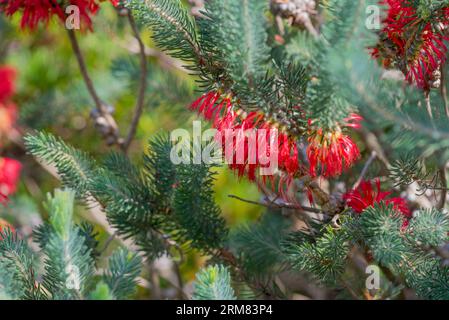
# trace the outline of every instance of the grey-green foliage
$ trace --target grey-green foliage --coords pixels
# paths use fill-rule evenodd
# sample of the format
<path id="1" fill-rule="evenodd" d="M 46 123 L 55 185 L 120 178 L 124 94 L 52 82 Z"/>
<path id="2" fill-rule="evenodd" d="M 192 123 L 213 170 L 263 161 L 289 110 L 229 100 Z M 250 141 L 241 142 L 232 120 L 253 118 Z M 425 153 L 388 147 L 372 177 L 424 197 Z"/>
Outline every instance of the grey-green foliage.
<path id="1" fill-rule="evenodd" d="M 41 291 L 41 287 L 36 285 L 35 260 L 35 256 L 25 241 L 18 238 L 17 234 L 8 229 L 0 232 L 0 296 L 6 299 L 45 299 L 45 293 Z"/>
<path id="2" fill-rule="evenodd" d="M 413 242 L 432 247 L 437 247 L 445 243 L 449 239 L 448 235 L 449 225 L 449 217 L 447 213 L 434 209 L 424 209 L 417 212 L 407 228 L 407 235 Z"/>
<path id="3" fill-rule="evenodd" d="M 384 140 L 386 145 L 392 145 L 392 152 L 397 157 L 411 152 L 422 157 L 427 160 L 431 158 L 440 165 L 448 158 L 449 129 L 443 106 L 444 102 L 437 91 L 432 91 L 430 95 L 430 102 L 434 117 L 430 117 L 425 107 L 426 103 L 424 93 L 413 85 L 407 86 L 402 90 L 397 89 L 402 82 L 391 79 L 385 79 L 383 69 L 367 52 L 366 48 L 375 46 L 377 38 L 374 32 L 366 28 L 364 15 L 358 15 L 359 19 L 353 20 L 353 27 L 346 33 L 341 36 L 344 41 L 326 55 L 327 68 L 334 78 L 340 80 L 336 82 L 339 91 L 350 103 L 356 105 L 369 122 L 376 124 L 380 128 L 386 128 Z M 359 1 L 358 6 L 363 9 L 368 5 L 377 4 L 371 0 Z"/>
<path id="4" fill-rule="evenodd" d="M 73 191 L 68 190 L 64 191 L 60 190 L 55 190 L 54 196 L 48 198 L 47 205 L 47 209 L 50 214 L 50 223 L 51 227 L 43 251 L 45 255 L 45 265 L 44 286 L 51 294 L 54 299 L 82 299 L 86 297 L 94 272 L 94 264 L 89 247 L 85 244 L 85 239 L 81 234 L 81 229 L 73 224 L 73 212 L 75 195 Z"/>
<path id="5" fill-rule="evenodd" d="M 131 0 L 126 3 L 127 7 L 131 9 L 139 21 L 149 27 L 153 29 L 153 38 L 158 45 L 175 57 L 192 62 L 198 62 L 199 49 L 196 37 L 195 25 L 192 18 L 180 0 Z"/>
<path id="6" fill-rule="evenodd" d="M 330 285 L 334 285 L 338 284 L 345 270 L 347 260 L 347 256 L 351 247 L 350 236 L 345 228 L 338 230 L 334 229 L 330 226 L 326 226 L 320 235 L 314 238 L 311 235 L 305 234 L 299 231 L 294 233 L 283 242 L 284 251 L 288 260 L 294 269 L 310 272 L 318 281 Z"/>
<path id="7" fill-rule="evenodd" d="M 333 128 L 337 125 L 341 125 L 349 113 L 357 111 L 358 106 L 347 99 L 341 90 L 341 79 L 334 75 L 329 65 L 331 56 L 337 52 L 341 52 L 340 47 L 344 46 L 351 34 L 356 18 L 364 15 L 360 13 L 365 10 L 364 3 L 347 0 L 337 1 L 331 0 L 321 3 L 322 15 L 326 17 L 326 21 L 323 25 L 321 34 L 315 38 L 306 31 L 293 32 L 285 46 L 285 58 L 295 61 L 300 61 L 307 69 L 310 79 L 307 84 L 307 88 L 305 97 L 300 104 L 308 118 L 314 119 L 314 124 L 322 128 Z"/>
<path id="8" fill-rule="evenodd" d="M 177 167 L 177 184 L 173 200 L 173 216 L 177 224 L 180 228 L 176 235 L 181 238 L 191 242 L 192 247 L 199 249 L 212 249 L 222 247 L 227 236 L 227 229 L 220 209 L 215 202 L 212 189 L 214 178 L 213 174 L 211 174 L 209 166 L 201 164 L 202 165 L 181 165 Z"/>
<path id="9" fill-rule="evenodd" d="M 442 259 L 436 255 L 434 250 L 448 242 L 449 218 L 446 213 L 433 209 L 421 210 L 416 213 L 414 217 L 407 221 L 402 214 L 393 207 L 381 202 L 364 210 L 360 216 L 350 217 L 344 217 L 342 225 L 339 229 L 334 229 L 328 226 L 314 236 L 298 231 L 293 234 L 283 242 L 284 251 L 293 268 L 309 272 L 319 281 L 334 286 L 342 285 L 346 278 L 346 270 L 350 265 L 349 252 L 353 246 L 366 250 L 373 258 L 375 263 L 390 270 L 396 277 L 403 278 L 406 285 L 414 289 L 419 297 L 429 299 L 447 299 L 449 284 L 449 268 L 443 264 Z"/>
<path id="10" fill-rule="evenodd" d="M 124 249 L 122 249 L 115 252 L 109 259 L 109 267 L 102 279 L 106 283 L 109 289 L 109 294 L 116 299 L 124 299 L 129 297 L 135 292 L 137 283 L 136 282 L 136 278 L 140 275 L 142 259 L 135 253 L 131 253 Z"/>
<path id="11" fill-rule="evenodd" d="M 140 274 L 141 266 L 141 260 L 139 256 L 124 249 L 120 249 L 112 255 L 109 261 L 109 265 L 102 278 L 103 282 L 97 282 L 95 276 L 95 264 L 97 256 L 92 254 L 96 247 L 96 240 L 92 238 L 92 229 L 74 224 L 73 219 L 75 192 L 69 189 L 63 190 L 56 189 L 53 196 L 49 195 L 45 206 L 49 214 L 49 223 L 43 225 L 33 234 L 42 251 L 34 253 L 24 240 L 19 239 L 18 233 L 7 230 L 2 232 L 0 244 L 0 294 L 1 298 L 18 299 L 52 299 L 56 300 L 65 299 L 122 299 L 130 297 L 135 291 L 137 278 Z M 44 272 L 41 276 L 37 273 L 42 269 L 35 266 L 35 261 L 43 261 Z"/>
<path id="12" fill-rule="evenodd" d="M 235 254 L 241 258 L 244 266 L 248 273 L 254 275 L 258 274 L 271 273 L 276 271 L 276 267 L 280 268 L 285 261 L 285 256 L 282 250 L 281 243 L 288 231 L 289 222 L 277 212 L 268 212 L 259 221 L 236 228 L 231 234 L 230 239 L 230 245 Z"/>
<path id="13" fill-rule="evenodd" d="M 151 28 L 161 49 L 188 62 L 188 68 L 194 70 L 199 77 L 200 85 L 207 90 L 219 90 L 223 93 L 231 93 L 239 107 L 245 110 L 261 110 L 270 117 L 293 130 L 299 128 L 303 120 L 297 106 L 303 104 L 307 83 L 309 79 L 305 69 L 298 63 L 292 63 L 288 60 L 281 63 L 272 63 L 271 50 L 269 44 L 267 16 L 268 2 L 256 0 L 231 0 L 209 1 L 205 3 L 205 9 L 202 15 L 194 21 L 187 17 L 186 10 L 179 0 L 131 1 L 129 6 L 145 25 Z"/>
<path id="14" fill-rule="evenodd" d="M 236 300 L 234 290 L 231 285 L 231 277 L 229 272 L 226 267 L 219 265 L 211 266 L 204 269 L 197 273 L 195 282 L 194 283 L 194 291 L 192 299 L 197 300 Z"/>
<path id="15" fill-rule="evenodd" d="M 374 258 L 382 264 L 393 269 L 400 263 L 403 255 L 408 249 L 404 242 L 399 234 L 399 231 L 404 222 L 404 220 L 400 212 L 393 210 L 392 205 L 388 206 L 382 203 L 368 208 L 362 213 L 360 225 L 362 229 L 364 240 L 374 254 Z"/>
<path id="16" fill-rule="evenodd" d="M 207 2 L 206 7 L 207 20 L 203 20 L 201 25 L 204 29 L 202 34 L 204 39 L 210 39 L 209 46 L 214 45 L 212 52 L 217 52 L 218 54 L 215 58 L 222 62 L 234 82 L 239 84 L 255 82 L 265 75 L 267 62 L 269 61 L 269 47 L 267 46 L 266 19 L 264 14 L 267 7 L 267 2 L 255 0 L 213 0 Z"/>
<path id="17" fill-rule="evenodd" d="M 88 197 L 89 184 L 92 178 L 96 176 L 95 172 L 95 161 L 89 157 L 86 153 L 75 149 L 69 146 L 60 139 L 50 134 L 39 131 L 36 135 L 28 135 L 25 139 L 26 150 L 46 163 L 50 163 L 55 166 L 61 179 L 66 187 L 71 188 L 76 191 L 78 197 Z"/>
<path id="18" fill-rule="evenodd" d="M 385 205 L 377 205 L 364 211 L 361 217 L 361 226 L 365 243 L 371 251 L 375 260 L 380 264 L 386 266 L 394 273 L 405 278 L 406 283 L 415 290 L 420 297 L 430 299 L 448 299 L 449 280 L 449 268 L 443 264 L 441 259 L 432 253 L 432 248 L 439 247 L 448 241 L 449 223 L 449 217 L 445 214 L 434 209 L 430 210 L 421 210 L 410 221 L 408 226 L 404 225 L 404 220 L 396 210 Z"/>
<path id="19" fill-rule="evenodd" d="M 150 71 L 147 75 L 147 84 L 146 93 L 147 107 L 153 109 L 156 107 L 170 105 L 172 113 L 178 110 L 185 110 L 186 101 L 191 101 L 193 98 L 193 90 L 189 82 L 180 77 L 177 73 L 171 72 L 164 66 L 153 64 Z M 140 65 L 137 59 L 127 58 L 119 58 L 112 61 L 111 70 L 112 75 L 122 83 L 127 85 L 133 94 L 138 89 L 139 85 Z"/>
<path id="20" fill-rule="evenodd" d="M 108 221 L 116 228 L 121 236 L 133 239 L 149 258 L 156 258 L 167 251 L 167 236 L 183 243 L 190 243 L 194 247 L 208 252 L 223 245 L 228 232 L 220 210 L 214 202 L 212 188 L 214 177 L 211 168 L 205 165 L 174 165 L 170 159 L 172 144 L 167 136 L 157 136 L 149 143 L 149 150 L 144 157 L 144 170 L 141 170 L 132 164 L 128 158 L 121 154 L 111 153 L 98 165 L 87 155 L 72 148 L 50 134 L 39 134 L 26 137 L 27 146 L 31 153 L 47 163 L 55 166 L 61 176 L 65 177 L 62 181 L 65 187 L 75 187 L 79 195 L 87 194 L 103 207 L 107 214 Z M 73 178 L 80 182 L 77 186 L 69 179 Z"/>

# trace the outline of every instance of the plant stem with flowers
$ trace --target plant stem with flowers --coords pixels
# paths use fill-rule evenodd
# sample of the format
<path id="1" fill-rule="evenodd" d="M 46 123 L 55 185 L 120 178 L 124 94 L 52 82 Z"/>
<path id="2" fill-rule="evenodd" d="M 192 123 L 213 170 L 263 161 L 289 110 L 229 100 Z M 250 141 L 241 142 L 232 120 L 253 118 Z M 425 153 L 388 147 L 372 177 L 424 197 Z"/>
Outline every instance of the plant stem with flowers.
<path id="1" fill-rule="evenodd" d="M 20 280 L 25 292 L 56 298 L 76 298 L 97 297 L 105 290 L 107 299 L 130 295 L 138 269 L 137 254 L 128 258 L 120 252 L 110 258 L 130 273 L 121 292 L 115 292 L 113 271 L 96 282 L 92 277 L 96 249 L 95 236 L 71 222 L 73 208 L 62 203 L 72 203 L 75 196 L 86 204 L 99 203 L 117 237 L 132 240 L 129 250 L 138 252 L 151 263 L 164 256 L 183 257 L 185 248 L 196 250 L 214 264 L 199 273 L 193 298 L 244 298 L 248 287 L 252 298 L 290 298 L 307 290 L 284 275 L 298 276 L 325 286 L 328 298 L 394 299 L 405 296 L 407 287 L 418 297 L 432 299 L 449 299 L 449 269 L 442 258 L 448 250 L 449 218 L 446 211 L 449 130 L 447 126 L 446 67 L 449 15 L 447 1 L 407 0 L 389 0 L 269 1 L 247 0 L 207 0 L 203 11 L 194 18 L 179 0 L 129 0 L 113 4 L 126 12 L 140 52 L 140 83 L 128 136 L 121 142 L 115 120 L 106 121 L 106 128 L 113 128 L 111 144 L 121 145 L 123 153 L 112 153 L 99 161 L 48 133 L 29 135 L 24 139 L 31 155 L 56 168 L 66 191 L 57 191 L 47 202 L 51 221 L 37 231 L 43 253 L 55 259 L 46 263 L 41 291 L 26 287 L 34 275 Z M 144 41 L 138 35 L 140 24 L 150 29 L 155 44 L 174 58 L 184 61 L 185 67 L 198 82 L 199 96 L 186 108 L 204 118 L 216 132 L 213 141 L 224 152 L 223 160 L 238 177 L 256 184 L 262 196 L 258 201 L 239 195 L 228 195 L 232 199 L 265 207 L 266 211 L 257 221 L 231 231 L 213 197 L 214 165 L 174 164 L 171 160 L 175 142 L 163 135 L 152 138 L 140 166 L 134 165 L 127 153 L 144 109 L 148 70 Z M 21 26 L 34 29 L 54 16 L 63 21 L 62 6 L 31 6 L 26 2 L 0 0 L 0 7 L 7 15 L 22 14 Z M 50 274 L 61 261 L 58 249 L 63 246 L 92 253 L 88 256 L 73 255 L 83 272 L 81 289 L 75 291 L 60 286 L 65 273 Z M 111 115 L 95 91 L 73 29 L 68 32 L 83 76 L 100 116 Z M 368 30 L 361 15 L 369 5 L 383 6 L 384 17 L 380 31 Z M 20 244 L 15 231 L 5 230 L 0 241 L 0 263 L 10 263 L 7 254 Z M 83 29 L 92 30 L 91 18 L 99 4 L 93 1 L 66 1 L 82 5 Z M 380 267 L 381 288 L 364 288 L 367 265 Z M 255 154 L 276 159 L 278 168 L 266 175 L 269 165 Z M 186 296 L 178 269 L 178 296 Z M 295 23 L 281 20 L 293 18 L 287 8 L 294 8 Z M 422 196 L 432 205 L 425 208 L 419 201 Z M 416 196 L 416 185 L 425 192 Z M 90 292 L 93 283 L 99 289 Z M 403 75 L 391 77 L 391 72 Z"/>

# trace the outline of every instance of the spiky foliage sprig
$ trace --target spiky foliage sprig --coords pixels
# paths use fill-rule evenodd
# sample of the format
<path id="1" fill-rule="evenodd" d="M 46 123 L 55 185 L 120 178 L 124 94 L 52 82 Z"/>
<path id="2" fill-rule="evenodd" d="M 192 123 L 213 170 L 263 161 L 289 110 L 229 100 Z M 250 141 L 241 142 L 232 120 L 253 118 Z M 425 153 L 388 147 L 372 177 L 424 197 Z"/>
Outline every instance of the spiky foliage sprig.
<path id="1" fill-rule="evenodd" d="M 220 216 L 220 211 L 213 200 L 212 188 L 213 174 L 210 167 L 206 165 L 189 165 L 175 166 L 169 158 L 173 146 L 167 136 L 156 137 L 150 144 L 150 150 L 144 157 L 144 172 L 139 171 L 125 156 L 115 153 L 110 154 L 100 166 L 88 160 L 88 156 L 61 142 L 53 136 L 42 134 L 33 138 L 27 137 L 27 144 L 31 153 L 56 166 L 60 175 L 65 177 L 72 176 L 83 182 L 81 191 L 93 197 L 106 211 L 109 222 L 116 228 L 121 236 L 132 238 L 148 257 L 155 258 L 166 252 L 170 245 L 168 239 L 172 238 L 182 243 L 190 242 L 195 247 L 206 251 L 221 247 L 227 234 L 224 220 Z M 80 167 L 86 167 L 94 174 L 83 180 Z M 51 156 L 46 152 L 46 148 L 53 148 Z M 68 181 L 67 186 L 71 186 L 72 182 Z"/>
<path id="2" fill-rule="evenodd" d="M 390 176 L 397 186 L 408 186 L 415 182 L 419 185 L 416 190 L 417 194 L 421 195 L 427 192 L 427 190 L 446 190 L 447 186 L 444 185 L 440 175 L 441 174 L 439 170 L 434 170 L 426 168 L 426 164 L 424 160 L 411 156 L 403 157 L 395 161 L 390 168 Z"/>
<path id="3" fill-rule="evenodd" d="M 288 231 L 289 223 L 281 216 L 273 212 L 269 212 L 262 217 L 258 222 L 243 226 L 233 231 L 230 236 L 231 248 L 242 261 L 244 268 L 253 276 L 262 275 L 280 270 L 285 262 L 285 257 L 281 246 L 281 242 Z"/>
<path id="4" fill-rule="evenodd" d="M 229 271 L 224 266 L 220 265 L 216 265 L 214 266 L 210 266 L 200 271 L 196 276 L 196 280 L 194 284 L 194 289 L 193 300 L 236 300 L 233 288 L 231 286 L 231 279 Z"/>
<path id="5" fill-rule="evenodd" d="M 109 259 L 109 268 L 102 278 L 110 289 L 109 293 L 116 299 L 124 299 L 132 295 L 136 289 L 136 280 L 140 273 L 142 260 L 137 254 L 128 252 L 129 251 L 123 249 L 115 252 Z"/>
<path id="6" fill-rule="evenodd" d="M 89 184 L 95 175 L 95 161 L 85 153 L 69 147 L 66 143 L 52 135 L 42 132 L 40 132 L 35 135 L 30 135 L 26 137 L 25 142 L 28 151 L 39 158 L 48 163 L 54 164 L 65 187 L 71 188 L 76 191 L 78 197 L 84 198 L 88 197 Z"/>
<path id="7" fill-rule="evenodd" d="M 88 299 L 98 294 L 96 287 L 95 270 L 95 261 L 98 256 L 91 254 L 96 248 L 96 240 L 91 238 L 91 229 L 84 226 L 80 227 L 74 224 L 73 217 L 75 194 L 73 190 L 61 190 L 57 189 L 53 196 L 49 195 L 45 206 L 49 213 L 49 223 L 41 226 L 35 234 L 42 252 L 34 253 L 23 240 L 19 239 L 18 233 L 7 230 L 2 232 L 0 238 L 0 264 L 3 268 L 0 272 L 0 294 L 6 298 L 21 299 Z M 140 273 L 140 258 L 135 254 L 123 249 L 112 255 L 109 265 L 103 276 L 103 280 L 106 285 L 109 299 L 122 299 L 127 298 L 133 293 L 136 286 L 136 279 Z M 38 255 L 42 257 L 44 273 L 39 275 L 40 268 L 35 267 L 35 259 Z"/>
<path id="8" fill-rule="evenodd" d="M 288 261 L 292 264 L 293 268 L 310 272 L 318 280 L 329 285 L 336 285 L 340 281 L 345 269 L 347 262 L 347 258 L 350 248 L 350 237 L 347 232 L 336 230 L 329 226 L 322 233 L 319 237 L 314 238 L 309 235 L 305 235 L 301 232 L 294 233 L 284 241 L 283 245 Z"/>
<path id="9" fill-rule="evenodd" d="M 8 229 L 0 232 L 0 264 L 1 268 L 0 275 L 0 296 L 11 299 L 45 299 L 46 295 L 37 283 L 35 268 L 35 257 L 28 245 L 24 240 L 19 239 L 16 233 Z"/>
<path id="10" fill-rule="evenodd" d="M 208 166 L 202 165 L 186 165 L 177 168 L 177 183 L 173 200 L 173 214 L 178 226 L 182 228 L 177 233 L 177 235 L 187 240 L 192 241 L 192 246 L 196 248 L 218 248 L 222 247 L 227 236 L 227 231 L 224 220 L 221 216 L 221 210 L 216 204 L 214 200 L 212 189 L 214 179 L 209 170 Z"/>

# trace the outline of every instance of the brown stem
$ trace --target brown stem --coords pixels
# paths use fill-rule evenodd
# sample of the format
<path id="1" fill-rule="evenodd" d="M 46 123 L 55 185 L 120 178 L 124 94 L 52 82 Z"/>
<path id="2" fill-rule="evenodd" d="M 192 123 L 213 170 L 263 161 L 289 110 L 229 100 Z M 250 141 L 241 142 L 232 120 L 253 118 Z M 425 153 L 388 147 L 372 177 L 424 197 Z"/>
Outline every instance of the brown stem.
<path id="1" fill-rule="evenodd" d="M 178 299 L 185 299 L 186 297 L 186 296 L 184 292 L 184 285 L 182 277 L 178 263 L 175 262 L 177 261 L 173 261 L 173 267 L 175 275 L 177 280 L 177 284 L 176 289 L 177 289 Z"/>
<path id="2" fill-rule="evenodd" d="M 430 91 L 426 91 L 425 94 L 425 99 L 427 112 L 430 118 L 433 119 L 433 115 L 432 110 L 430 99 Z"/>
<path id="3" fill-rule="evenodd" d="M 79 65 L 80 70 L 89 93 L 94 101 L 96 107 L 102 114 L 107 112 L 104 105 L 98 95 L 95 89 L 92 81 L 88 73 L 85 61 L 80 49 L 74 30 L 71 29 L 67 29 L 68 34 L 71 45 Z"/>
<path id="4" fill-rule="evenodd" d="M 353 186 L 353 189 L 356 189 L 362 181 L 366 175 L 369 168 L 369 167 L 375 159 L 376 159 L 377 155 L 376 151 L 372 151 L 370 156 L 366 163 L 365 164 L 359 177 L 356 182 Z"/>
<path id="5" fill-rule="evenodd" d="M 137 41 L 139 46 L 140 64 L 141 73 L 140 74 L 140 83 L 138 95 L 133 117 L 129 131 L 127 136 L 121 147 L 126 154 L 136 133 L 138 124 L 143 112 L 145 100 L 145 94 L 147 83 L 147 60 L 145 50 L 145 46 L 141 38 L 133 16 L 131 11 L 128 11 L 128 20 L 132 30 L 133 34 Z"/>
<path id="6" fill-rule="evenodd" d="M 444 208 L 446 203 L 447 197 L 447 185 L 446 170 L 445 166 L 447 165 L 443 165 L 439 170 L 439 173 L 441 181 L 441 187 L 442 187 L 440 199 L 437 208 L 440 209 L 440 210 Z"/>
<path id="7" fill-rule="evenodd" d="M 443 99 L 446 115 L 449 119 L 449 104 L 447 88 L 446 84 L 445 65 L 447 64 L 443 63 L 442 62 L 440 69 L 441 77 L 441 81 L 440 92 Z"/>
<path id="8" fill-rule="evenodd" d="M 287 209 L 298 210 L 307 211 L 313 213 L 318 213 L 323 214 L 322 210 L 315 208 L 298 205 L 291 204 L 285 203 L 280 204 L 275 202 L 271 202 L 267 203 L 249 200 L 240 197 L 235 195 L 228 195 L 229 198 L 237 199 L 238 200 L 248 203 L 261 206 L 274 208 L 281 209 Z"/>
<path id="9" fill-rule="evenodd" d="M 72 48 L 77 60 L 79 67 L 81 73 L 86 86 L 90 95 L 91 96 L 100 115 L 100 117 L 95 117 L 95 122 L 104 138 L 107 139 L 108 145 L 116 144 L 120 143 L 121 139 L 120 139 L 118 131 L 118 127 L 115 120 L 106 106 L 101 100 L 96 91 L 92 81 L 87 70 L 86 64 L 78 43 L 75 33 L 74 29 L 67 29 L 68 35 Z"/>

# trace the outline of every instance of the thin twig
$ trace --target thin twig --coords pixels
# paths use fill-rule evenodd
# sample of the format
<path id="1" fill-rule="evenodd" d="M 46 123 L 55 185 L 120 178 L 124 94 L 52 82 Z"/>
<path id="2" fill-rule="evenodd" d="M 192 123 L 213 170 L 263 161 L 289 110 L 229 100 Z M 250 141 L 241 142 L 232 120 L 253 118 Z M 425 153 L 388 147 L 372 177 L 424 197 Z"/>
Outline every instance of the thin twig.
<path id="1" fill-rule="evenodd" d="M 228 195 L 229 199 L 230 198 L 236 199 L 247 203 L 258 205 L 271 208 L 284 209 L 298 210 L 307 211 L 312 213 L 323 214 L 322 210 L 315 208 L 298 205 L 291 204 L 287 203 L 279 203 L 270 201 L 269 203 L 254 201 L 242 198 L 238 196 L 234 195 Z"/>
<path id="2" fill-rule="evenodd" d="M 359 130 L 360 136 L 361 138 L 368 149 L 372 151 L 376 152 L 376 156 L 380 161 L 382 163 L 385 170 L 388 171 L 391 166 L 389 161 L 383 148 L 379 141 L 378 137 L 375 134 L 364 127 L 363 127 Z"/>
<path id="3" fill-rule="evenodd" d="M 85 61 L 78 42 L 76 36 L 75 31 L 71 29 L 67 29 L 68 35 L 71 45 L 79 66 L 80 71 L 87 89 L 95 104 L 96 110 L 100 113 L 101 117 L 101 122 L 98 116 L 95 120 L 97 125 L 101 126 L 103 136 L 108 139 L 108 144 L 114 144 L 119 143 L 121 139 L 119 137 L 117 124 L 115 120 L 112 116 L 106 105 L 102 101 L 97 93 L 92 80 L 89 75 Z"/>
<path id="4" fill-rule="evenodd" d="M 145 51 L 145 46 L 140 36 L 138 29 L 131 11 L 128 11 L 128 20 L 132 30 L 133 34 L 137 41 L 139 46 L 140 64 L 140 82 L 138 95 L 133 117 L 129 131 L 127 136 L 121 147 L 126 154 L 136 133 L 138 124 L 140 119 L 143 112 L 145 100 L 145 94 L 147 83 L 147 73 L 148 69 L 147 64 L 147 59 Z"/>
<path id="5" fill-rule="evenodd" d="M 447 188 L 446 168 L 446 165 L 443 165 L 439 170 L 439 174 L 441 181 L 441 187 L 443 188 Z M 441 190 L 441 194 L 439 202 L 437 206 L 438 209 L 442 210 L 445 206 L 447 198 L 447 189 L 445 190 Z"/>
<path id="6" fill-rule="evenodd" d="M 377 155 L 376 151 L 372 151 L 370 156 L 363 168 L 359 177 L 356 182 L 353 186 L 353 189 L 355 189 L 358 187 L 365 177 L 367 173 L 370 166 L 376 158 L 377 156 Z"/>
<path id="7" fill-rule="evenodd" d="M 426 91 L 425 94 L 425 99 L 427 112 L 431 120 L 432 118 L 433 120 L 433 116 L 432 109 L 430 99 L 430 91 Z"/>
<path id="8" fill-rule="evenodd" d="M 88 73 L 85 61 L 80 49 L 74 30 L 68 28 L 67 32 L 68 32 L 69 39 L 78 62 L 80 70 L 89 93 L 94 101 L 96 108 L 102 112 L 106 112 L 105 108 L 95 89 L 92 81 Z"/>
<path id="9" fill-rule="evenodd" d="M 184 299 L 186 296 L 184 290 L 184 285 L 182 277 L 178 263 L 175 262 L 177 261 L 172 260 L 174 273 L 176 277 L 178 284 L 175 286 L 174 286 L 177 290 L 179 299 Z"/>
<path id="10" fill-rule="evenodd" d="M 440 67 L 441 78 L 441 82 L 440 91 L 444 104 L 446 116 L 449 118 L 449 103 L 447 89 L 446 83 L 445 79 L 446 79 L 445 71 L 445 67 L 446 63 L 442 63 Z"/>
<path id="11" fill-rule="evenodd" d="M 107 250 L 109 246 L 113 241 L 116 237 L 117 236 L 117 232 L 115 232 L 109 236 L 105 243 L 103 247 L 100 251 L 99 254 L 101 255 Z"/>

